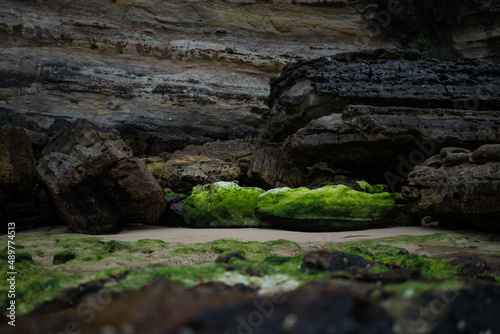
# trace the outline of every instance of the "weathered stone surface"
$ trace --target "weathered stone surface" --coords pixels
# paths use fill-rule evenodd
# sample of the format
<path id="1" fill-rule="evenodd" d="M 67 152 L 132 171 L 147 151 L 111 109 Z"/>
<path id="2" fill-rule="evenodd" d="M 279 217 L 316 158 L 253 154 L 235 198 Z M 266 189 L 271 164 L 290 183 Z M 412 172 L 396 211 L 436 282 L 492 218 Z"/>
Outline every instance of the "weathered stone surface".
<path id="1" fill-rule="evenodd" d="M 164 188 L 169 188 L 176 192 L 189 194 L 194 186 L 208 184 L 220 181 L 238 181 L 241 185 L 262 187 L 267 189 L 284 185 L 297 186 L 303 185 L 303 178 L 300 170 L 296 168 L 283 157 L 283 151 L 279 146 L 246 139 L 236 139 L 232 140 L 220 141 L 207 143 L 199 146 L 189 145 L 182 150 L 177 151 L 172 154 L 163 154 L 159 157 L 148 157 L 143 159 L 148 168 Z"/>
<path id="2" fill-rule="evenodd" d="M 302 170 L 291 163 L 290 160 L 284 157 L 284 153 L 281 147 L 273 145 L 266 145 L 254 151 L 249 163 L 247 174 L 248 179 L 246 181 L 248 184 L 258 186 L 267 189 L 286 186 L 292 187 L 303 186 L 305 182 Z"/>
<path id="3" fill-rule="evenodd" d="M 143 159 L 148 168 L 164 188 L 169 188 L 176 192 L 189 194 L 194 186 L 208 184 L 220 181 L 232 181 L 241 180 L 245 178 L 249 162 L 256 145 L 240 140 L 231 140 L 227 141 L 219 141 L 205 144 L 200 146 L 190 145 L 186 147 L 181 151 L 177 151 L 170 155 L 161 157 L 149 157 Z"/>
<path id="4" fill-rule="evenodd" d="M 500 113 L 485 111 L 396 107 L 381 107 L 349 105 L 341 112 L 324 116 L 314 120 L 284 141 L 285 158 L 296 161 L 300 165 L 306 165 L 314 161 L 322 161 L 336 168 L 344 169 L 366 178 L 371 178 L 381 182 L 389 183 L 393 190 L 402 185 L 406 176 L 413 166 L 423 162 L 442 148 L 449 146 L 458 146 L 474 148 L 486 143 L 500 142 Z"/>
<path id="5" fill-rule="evenodd" d="M 78 120 L 74 124 L 58 133 L 54 139 L 44 150 L 45 155 L 38 162 L 37 171 L 40 179 L 48 188 L 61 215 L 74 231 L 82 233 L 102 233 L 114 230 L 128 222 L 150 224 L 156 224 L 164 211 L 166 204 L 163 190 L 140 159 L 132 157 L 131 151 L 116 133 L 104 133 L 98 127 L 86 120 Z"/>
<path id="6" fill-rule="evenodd" d="M 496 230 L 500 230 L 500 151 L 499 144 L 493 145 L 484 145 L 473 152 L 459 148 L 448 148 L 442 149 L 439 155 L 433 156 L 422 164 L 415 167 L 408 177 L 408 186 L 403 188 L 403 194 L 409 201 L 405 208 L 406 212 L 419 217 L 430 216 L 436 219 L 445 226 L 468 226 Z"/>
<path id="7" fill-rule="evenodd" d="M 392 196 L 388 192 L 373 194 L 355 190 L 343 185 L 329 186 L 312 190 L 305 188 L 298 188 L 294 189 L 284 188 L 272 189 L 259 196 L 256 212 L 258 218 L 274 227 L 302 231 L 333 231 L 356 230 L 388 226 L 394 219 L 397 212 L 397 207 Z"/>
<path id="8" fill-rule="evenodd" d="M 236 184 L 228 182 L 218 182 L 211 184 L 194 188 L 191 196 L 182 204 L 182 213 L 186 223 L 190 227 L 260 227 L 265 225 L 255 217 L 254 211 L 260 194 L 264 193 L 263 189 L 252 187 L 240 187 Z"/>
<path id="9" fill-rule="evenodd" d="M 39 131 L 42 129 L 33 121 L 29 121 L 23 116 L 11 109 L 0 106 L 0 125 L 11 125 L 21 127 L 33 131 Z"/>
<path id="10" fill-rule="evenodd" d="M 270 109 L 266 130 L 267 136 L 276 141 L 284 139 L 317 118 L 335 114 L 340 115 L 346 106 L 350 104 L 423 108 L 441 108 L 487 110 L 499 110 L 500 100 L 500 63 L 467 59 L 451 62 L 446 62 L 426 58 L 417 52 L 376 50 L 372 52 L 346 54 L 295 63 L 285 67 L 280 76 L 271 80 L 271 92 L 268 102 Z"/>

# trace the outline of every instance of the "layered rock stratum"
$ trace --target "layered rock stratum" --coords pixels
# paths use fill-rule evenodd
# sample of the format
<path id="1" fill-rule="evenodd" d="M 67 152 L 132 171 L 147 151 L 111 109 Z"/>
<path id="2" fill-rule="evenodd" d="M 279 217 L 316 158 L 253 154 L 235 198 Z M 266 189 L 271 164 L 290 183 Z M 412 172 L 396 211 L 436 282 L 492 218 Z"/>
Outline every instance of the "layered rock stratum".
<path id="1" fill-rule="evenodd" d="M 192 143 L 198 144 L 214 139 L 226 139 L 241 124 L 258 128 L 262 123 L 261 115 L 267 108 L 262 102 L 269 93 L 268 79 L 271 74 L 277 74 L 283 66 L 291 61 L 353 50 L 395 46 L 398 42 L 385 40 L 367 28 L 366 16 L 375 10 L 370 2 L 360 2 L 352 5 L 345 1 L 279 1 L 275 2 L 245 1 L 70 1 L 3 1 L 0 5 L 0 39 L 2 44 L 0 70 L 0 101 L 46 128 L 56 119 L 90 118 L 99 125 L 118 127 L 126 122 L 155 136 L 171 151 Z M 151 153 L 146 149 L 137 148 L 136 153 Z M 169 138 L 161 138 L 163 132 L 168 132 Z"/>

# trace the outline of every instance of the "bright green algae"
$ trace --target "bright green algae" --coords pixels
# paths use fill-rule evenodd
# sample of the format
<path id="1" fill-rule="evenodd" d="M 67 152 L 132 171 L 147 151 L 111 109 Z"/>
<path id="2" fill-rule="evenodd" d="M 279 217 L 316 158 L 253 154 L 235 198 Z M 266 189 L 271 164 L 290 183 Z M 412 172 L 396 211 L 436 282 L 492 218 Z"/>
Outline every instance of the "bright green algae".
<path id="1" fill-rule="evenodd" d="M 372 194 L 388 192 L 389 191 L 388 186 L 384 184 L 371 185 L 367 182 L 365 181 L 357 181 L 356 183 L 360 186 L 361 190 L 361 191 Z"/>
<path id="2" fill-rule="evenodd" d="M 236 184 L 229 182 L 217 182 L 212 184 L 193 188 L 192 194 L 184 203 L 182 207 L 182 214 L 188 226 L 200 228 L 209 227 L 260 227 L 265 225 L 255 217 L 255 208 L 257 204 L 258 196 L 265 191 L 261 189 L 252 187 L 240 187 Z"/>
<path id="3" fill-rule="evenodd" d="M 362 191 L 357 191 L 343 185 L 327 186 L 312 190 L 305 188 L 280 188 L 271 190 L 259 196 L 256 212 L 258 218 L 272 225 L 280 228 L 305 231 L 331 231 L 354 230 L 388 226 L 392 221 L 397 211 L 397 206 L 392 195 L 387 192 L 373 193 Z M 381 191 L 382 189 L 370 189 L 374 191 Z"/>
<path id="4" fill-rule="evenodd" d="M 16 239 L 19 258 L 16 263 L 16 299 L 19 314 L 29 312 L 42 303 L 60 297 L 67 291 L 93 279 L 107 280 L 104 290 L 115 292 L 133 290 L 161 278 L 181 282 L 187 286 L 210 281 L 220 281 L 229 284 L 242 283 L 259 287 L 278 280 L 280 286 L 287 282 L 292 282 L 290 288 L 308 281 L 318 279 L 330 279 L 331 272 L 306 269 L 302 265 L 305 251 L 304 246 L 287 240 L 279 240 L 264 242 L 245 242 L 234 240 L 218 240 L 211 242 L 188 245 L 184 244 L 171 244 L 156 240 L 141 240 L 137 242 L 103 241 L 99 238 L 76 234 L 64 234 L 40 237 L 19 235 Z M 414 245 L 458 245 L 466 250 L 473 244 L 478 245 L 479 251 L 489 255 L 499 250 L 488 243 L 481 247 L 475 240 L 478 236 L 474 234 L 441 233 L 430 236 L 406 236 L 333 244 L 326 250 L 349 252 L 379 263 L 371 268 L 370 273 L 382 273 L 390 270 L 386 264 L 397 264 L 404 268 L 421 269 L 423 276 L 433 280 L 432 284 L 411 281 L 403 284 L 387 286 L 393 291 L 400 293 L 420 292 L 449 284 L 459 287 L 463 282 L 460 277 L 462 266 L 451 266 L 443 260 L 409 254 L 405 248 L 393 246 L 404 242 Z M 177 257 L 181 259 L 201 254 L 212 256 L 205 263 L 194 265 L 165 265 L 166 261 Z M 75 258 L 57 265 L 52 264 L 55 255 L 69 250 L 74 251 Z M 5 307 L 7 300 L 6 285 L 0 287 L 0 304 Z M 217 263 L 213 260 L 218 256 L 228 257 L 227 263 Z M 0 260 L 3 268 L 7 267 L 5 249 Z M 243 256 L 245 260 L 229 256 L 235 252 Z M 6 271 L 2 271 L 0 279 L 7 280 Z M 298 255 L 292 257 L 280 256 L 285 253 Z M 498 275 L 491 278 L 500 282 Z M 259 274 L 252 277 L 249 273 Z"/>

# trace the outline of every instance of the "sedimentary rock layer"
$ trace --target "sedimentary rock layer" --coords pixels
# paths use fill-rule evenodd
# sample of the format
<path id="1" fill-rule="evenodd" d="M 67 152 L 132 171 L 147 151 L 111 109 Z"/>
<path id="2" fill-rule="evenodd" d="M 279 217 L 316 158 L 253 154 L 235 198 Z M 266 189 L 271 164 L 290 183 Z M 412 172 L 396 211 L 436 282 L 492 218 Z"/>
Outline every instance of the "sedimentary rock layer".
<path id="1" fill-rule="evenodd" d="M 377 50 L 373 52 L 346 54 L 295 63 L 285 67 L 280 76 L 271 80 L 271 94 L 268 100 L 270 111 L 266 116 L 268 120 L 266 128 L 268 137 L 274 140 L 281 140 L 292 134 L 312 120 L 324 116 L 336 113 L 340 114 L 348 104 L 362 104 L 378 106 L 488 110 L 499 110 L 500 100 L 500 65 L 496 62 L 466 59 L 453 62 L 445 62 L 427 58 L 417 52 Z"/>
<path id="2" fill-rule="evenodd" d="M 432 108 L 384 107 L 349 105 L 340 113 L 336 113 L 313 120 L 306 126 L 287 138 L 284 143 L 286 158 L 303 165 L 316 161 L 328 162 L 332 166 L 353 172 L 366 177 L 387 176 L 386 182 L 394 181 L 394 178 L 405 178 L 413 166 L 423 162 L 444 147 L 451 146 L 461 146 L 473 149 L 487 143 L 500 142 L 500 113 L 487 111 L 442 109 Z"/>
<path id="3" fill-rule="evenodd" d="M 261 115 L 266 109 L 263 100 L 269 93 L 268 77 L 279 72 L 284 64 L 295 60 L 360 49 L 394 46 L 397 42 L 387 41 L 367 28 L 367 17 L 377 9 L 370 2 L 324 1 L 205 1 L 121 1 L 87 0 L 15 1 L 7 0 L 0 3 L 0 100 L 47 129 L 57 119 L 91 118 L 98 125 L 117 127 L 126 122 L 144 127 L 153 126 L 156 132 L 173 133 L 184 140 L 163 137 L 163 141 L 177 141 L 172 145 L 162 145 L 172 151 L 191 143 L 204 143 L 210 138 L 226 139 L 241 123 L 256 128 L 262 124 Z"/>

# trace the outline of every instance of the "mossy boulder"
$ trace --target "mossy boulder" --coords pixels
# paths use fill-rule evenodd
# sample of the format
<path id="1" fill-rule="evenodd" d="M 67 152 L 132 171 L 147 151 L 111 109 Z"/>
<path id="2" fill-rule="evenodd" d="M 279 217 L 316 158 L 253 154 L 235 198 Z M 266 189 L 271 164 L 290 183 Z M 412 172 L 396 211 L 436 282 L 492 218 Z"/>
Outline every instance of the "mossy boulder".
<path id="1" fill-rule="evenodd" d="M 265 225 L 255 217 L 255 210 L 259 195 L 265 192 L 263 189 L 251 187 L 239 187 L 237 184 L 229 182 L 217 182 L 212 184 L 193 188 L 192 194 L 184 203 L 182 207 L 182 213 L 187 225 L 191 227 L 205 228 L 210 227 L 260 227 Z"/>
<path id="2" fill-rule="evenodd" d="M 260 195 L 256 210 L 256 216 L 263 221 L 275 227 L 292 230 L 305 231 L 338 231 L 385 227 L 391 223 L 397 213 L 397 205 L 389 192 L 375 193 L 360 192 L 343 185 L 327 186 L 312 190 L 305 188 L 292 189 L 288 188 L 277 188 Z"/>

